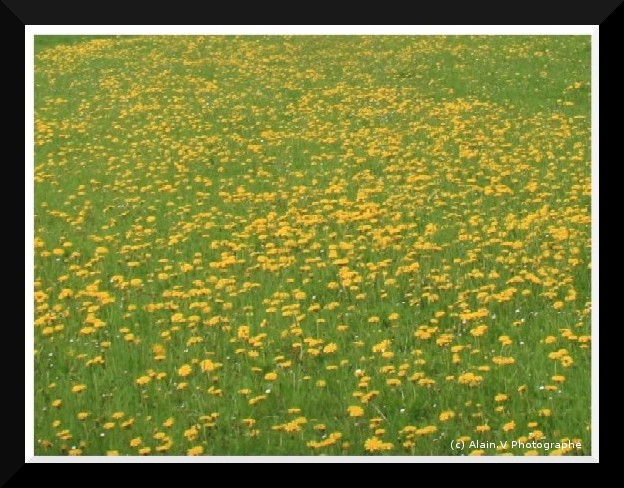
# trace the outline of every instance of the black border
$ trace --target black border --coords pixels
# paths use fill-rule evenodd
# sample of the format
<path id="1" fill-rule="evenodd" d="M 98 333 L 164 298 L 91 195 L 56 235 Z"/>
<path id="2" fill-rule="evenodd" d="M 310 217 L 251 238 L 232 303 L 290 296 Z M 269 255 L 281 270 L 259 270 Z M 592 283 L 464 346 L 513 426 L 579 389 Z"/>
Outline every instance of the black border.
<path id="1" fill-rule="evenodd" d="M 435 24 L 450 25 L 462 25 L 470 22 L 477 25 L 489 24 L 512 25 L 546 24 L 551 25 L 596 25 L 601 23 L 618 7 L 622 0 L 601 0 L 575 3 L 568 0 L 524 0 L 518 3 L 504 2 L 497 0 L 479 0 L 450 2 L 434 1 L 412 3 L 378 4 L 371 8 L 363 4 L 350 6 L 339 11 L 335 7 L 319 2 L 286 6 L 276 5 L 277 9 L 270 9 L 273 5 L 262 2 L 231 3 L 223 2 L 219 4 L 189 0 L 180 0 L 170 3 L 110 0 L 100 3 L 90 3 L 83 0 L 0 0 L 24 24 L 38 25 L 55 24 L 107 25 L 124 24 L 188 24 L 215 24 L 220 20 L 227 20 L 229 24 L 256 24 L 263 14 L 273 14 L 267 23 L 272 25 L 280 13 L 291 13 L 295 5 L 299 14 L 295 24 L 344 24 L 353 23 L 355 17 L 358 23 L 370 23 L 357 18 L 359 14 L 372 13 L 377 24 L 396 24 L 397 16 L 400 22 L 421 25 Z"/>
<path id="2" fill-rule="evenodd" d="M 10 93 L 22 93 L 22 52 L 21 48 L 9 49 L 23 34 L 25 25 L 64 25 L 68 24 L 91 25 L 141 25 L 148 21 L 153 25 L 184 25 L 185 21 L 192 20 L 194 24 L 215 24 L 219 20 L 230 20 L 239 25 L 244 24 L 244 10 L 253 22 L 258 22 L 256 9 L 270 14 L 265 3 L 249 7 L 241 5 L 220 5 L 217 11 L 210 2 L 177 1 L 175 6 L 160 6 L 155 2 L 124 2 L 109 0 L 103 5 L 89 5 L 83 1 L 69 0 L 39 2 L 31 0 L 0 0 L 1 35 L 5 41 L 5 62 L 12 60 L 16 66 L 11 70 L 4 66 L 4 84 L 15 84 Z M 474 25 L 600 25 L 610 16 L 623 0 L 601 0 L 597 2 L 585 2 L 582 7 L 574 6 L 567 0 L 526 0 L 521 3 L 507 5 L 499 1 L 480 0 L 471 2 L 462 1 L 455 5 L 441 2 L 418 3 L 413 10 L 419 11 L 417 17 L 404 18 L 401 23 L 411 22 L 418 25 L 467 25 L 471 20 Z M 20 405 L 22 388 L 21 375 L 12 375 L 16 364 L 21 365 L 21 353 L 15 356 L 0 355 L 3 360 L 5 401 L 1 402 L 3 417 L 12 435 L 4 438 L 3 460 L 0 464 L 0 488 L 10 481 L 17 486 L 31 481 L 24 469 L 21 445 L 23 431 L 18 419 L 22 418 Z M 298 25 L 303 20 L 320 25 L 329 20 L 342 24 L 354 20 L 352 14 L 348 19 L 338 19 L 334 9 L 328 10 L 318 3 L 311 7 L 300 6 L 301 10 L 306 10 L 305 17 L 297 20 Z M 405 7 L 386 6 L 376 8 L 374 13 L 376 22 L 392 24 L 391 14 L 404 13 Z M 19 326 L 6 324 L 4 333 L 16 333 L 12 343 L 19 346 L 5 348 L 20 352 L 23 336 Z M 14 124 L 5 140 L 13 140 L 11 131 L 15 132 L 15 140 L 21 141 L 20 124 Z M 614 14 L 601 29 L 605 45 L 604 27 L 618 25 Z M 74 482 L 89 482 L 88 477 L 82 479 L 81 473 L 74 473 L 66 482 L 75 476 Z M 238 9 L 236 15 L 227 16 L 222 7 Z M 368 25 L 367 20 L 357 19 L 360 24 Z M 107 471 L 97 471 L 105 476 Z M 81 465 L 72 465 L 77 469 Z M 269 18 L 267 24 L 273 23 Z"/>

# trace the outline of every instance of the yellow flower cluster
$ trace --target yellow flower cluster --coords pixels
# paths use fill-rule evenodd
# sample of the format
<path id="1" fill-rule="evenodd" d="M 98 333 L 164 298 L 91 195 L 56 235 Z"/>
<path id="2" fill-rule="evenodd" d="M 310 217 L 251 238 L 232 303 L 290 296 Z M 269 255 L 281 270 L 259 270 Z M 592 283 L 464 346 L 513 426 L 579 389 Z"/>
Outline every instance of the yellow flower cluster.
<path id="1" fill-rule="evenodd" d="M 583 454 L 591 453 L 590 394 L 591 324 L 589 40 L 575 37 L 383 36 L 280 37 L 138 36 L 83 39 L 37 50 L 35 62 L 35 204 L 34 229 L 35 429 L 37 455 L 202 455 L 381 454 L 452 455 L 451 441 L 484 441 L 471 454 L 547 454 L 538 448 L 491 448 L 486 442 L 580 440 Z"/>

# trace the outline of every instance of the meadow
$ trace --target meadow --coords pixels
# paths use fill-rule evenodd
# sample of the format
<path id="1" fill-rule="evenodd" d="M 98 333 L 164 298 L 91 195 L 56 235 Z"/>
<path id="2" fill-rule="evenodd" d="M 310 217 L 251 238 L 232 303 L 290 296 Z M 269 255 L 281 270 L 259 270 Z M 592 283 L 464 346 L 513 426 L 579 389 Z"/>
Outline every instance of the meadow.
<path id="1" fill-rule="evenodd" d="M 591 255 L 590 38 L 586 36 L 252 36 L 37 37 L 35 41 L 34 275 L 35 451 L 36 455 L 591 455 L 590 364 L 591 357 L 590 286 Z M 511 446 L 511 441 L 570 442 L 581 442 L 581 449 Z M 464 450 L 453 449 L 452 441 L 465 441 Z"/>

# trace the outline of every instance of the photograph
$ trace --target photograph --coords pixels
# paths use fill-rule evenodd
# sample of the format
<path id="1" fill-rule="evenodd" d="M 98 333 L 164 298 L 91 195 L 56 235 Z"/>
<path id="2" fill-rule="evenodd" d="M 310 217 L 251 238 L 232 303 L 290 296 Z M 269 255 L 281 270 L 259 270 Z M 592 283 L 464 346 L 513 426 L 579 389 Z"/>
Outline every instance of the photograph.
<path id="1" fill-rule="evenodd" d="M 470 457 L 591 457 L 598 448 L 592 445 L 592 196 L 592 148 L 592 34 L 586 34 L 258 34 L 74 34 L 34 34 L 33 121 L 32 194 L 33 261 L 32 318 L 27 311 L 27 328 L 32 331 L 34 457 L 324 457 L 340 461 L 385 458 L 458 460 Z"/>

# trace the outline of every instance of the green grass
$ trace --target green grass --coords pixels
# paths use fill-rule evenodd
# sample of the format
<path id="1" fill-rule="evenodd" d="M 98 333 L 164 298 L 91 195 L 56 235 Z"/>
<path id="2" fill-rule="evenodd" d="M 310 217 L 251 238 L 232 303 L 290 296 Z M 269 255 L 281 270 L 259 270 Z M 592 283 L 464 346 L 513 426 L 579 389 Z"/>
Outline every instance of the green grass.
<path id="1" fill-rule="evenodd" d="M 38 54 L 45 49 L 52 48 L 59 46 L 73 46 L 96 39 L 118 39 L 125 36 L 94 35 L 86 35 L 82 36 L 72 35 L 38 35 L 34 37 L 35 54 Z"/>
<path id="2" fill-rule="evenodd" d="M 161 454 L 264 455 L 319 454 L 456 455 L 450 441 L 580 440 L 582 449 L 562 453 L 590 455 L 590 39 L 582 36 L 308 37 L 107 37 L 37 36 L 35 68 L 35 454 Z M 513 448 L 507 453 L 545 455 L 553 451 Z M 482 454 L 503 454 L 488 447 Z"/>

